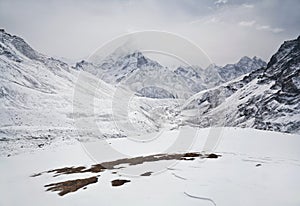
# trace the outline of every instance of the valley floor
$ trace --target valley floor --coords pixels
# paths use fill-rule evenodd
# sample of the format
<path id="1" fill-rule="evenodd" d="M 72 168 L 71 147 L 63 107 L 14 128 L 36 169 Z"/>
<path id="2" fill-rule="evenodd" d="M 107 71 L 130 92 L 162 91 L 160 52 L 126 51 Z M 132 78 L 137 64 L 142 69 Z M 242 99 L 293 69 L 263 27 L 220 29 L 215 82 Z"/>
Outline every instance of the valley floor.
<path id="1" fill-rule="evenodd" d="M 206 205 L 265 205 L 277 206 L 288 205 L 300 206 L 300 149 L 300 135 L 295 135 L 249 129 L 233 128 L 210 128 L 197 130 L 185 126 L 182 130 L 163 131 L 155 136 L 147 136 L 102 140 L 84 143 L 76 143 L 72 145 L 62 145 L 30 153 L 0 158 L 0 205 L 53 205 L 57 206 L 76 205 Z M 217 134 L 221 138 L 213 140 L 212 144 L 217 143 L 215 149 L 209 152 L 219 155 L 218 158 L 208 158 L 200 154 L 211 140 L 207 140 L 209 134 Z M 64 187 L 71 190 L 63 195 L 59 188 L 49 184 L 67 182 Z M 103 162 L 103 168 L 92 166 Z M 78 187 L 76 191 L 72 191 L 73 186 Z"/>

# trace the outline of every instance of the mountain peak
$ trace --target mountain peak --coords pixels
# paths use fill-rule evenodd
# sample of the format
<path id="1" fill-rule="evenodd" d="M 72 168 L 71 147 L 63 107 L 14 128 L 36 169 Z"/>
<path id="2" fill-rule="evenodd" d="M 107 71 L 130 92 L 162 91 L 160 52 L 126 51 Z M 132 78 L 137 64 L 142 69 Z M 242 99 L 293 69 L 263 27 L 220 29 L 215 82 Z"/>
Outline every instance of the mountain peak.
<path id="1" fill-rule="evenodd" d="M 266 62 L 265 62 L 260 58 L 259 58 L 256 56 L 252 57 L 254 58 L 247 57 L 249 56 L 245 56 L 241 58 L 236 64 L 238 66 L 245 66 L 245 65 L 247 66 L 251 64 L 259 64 L 261 67 L 266 66 Z"/>
<path id="2" fill-rule="evenodd" d="M 144 56 L 142 52 L 136 50 L 136 51 L 130 53 L 126 55 L 125 56 L 125 57 L 130 58 L 130 57 L 137 58 L 137 59 L 140 58 L 144 58 Z"/>
<path id="3" fill-rule="evenodd" d="M 212 63 L 208 65 L 207 69 L 213 69 L 217 67 L 219 67 L 214 63 Z"/>
<path id="4" fill-rule="evenodd" d="M 300 35 L 297 39 L 285 41 L 284 42 L 280 47 L 276 53 L 272 56 L 268 64 L 268 68 L 280 61 L 283 60 L 292 53 L 293 53 L 297 54 L 295 53 L 299 52 L 300 44 Z"/>
<path id="5" fill-rule="evenodd" d="M 247 56 L 243 56 L 236 64 L 237 65 L 241 65 L 239 66 L 251 63 L 257 63 L 263 65 L 261 66 L 265 66 L 266 63 L 260 58 L 256 56 L 255 56 L 251 58 Z"/>
<path id="6" fill-rule="evenodd" d="M 247 56 L 243 56 L 239 61 L 239 62 L 244 61 L 251 61 L 252 59 L 251 58 Z"/>

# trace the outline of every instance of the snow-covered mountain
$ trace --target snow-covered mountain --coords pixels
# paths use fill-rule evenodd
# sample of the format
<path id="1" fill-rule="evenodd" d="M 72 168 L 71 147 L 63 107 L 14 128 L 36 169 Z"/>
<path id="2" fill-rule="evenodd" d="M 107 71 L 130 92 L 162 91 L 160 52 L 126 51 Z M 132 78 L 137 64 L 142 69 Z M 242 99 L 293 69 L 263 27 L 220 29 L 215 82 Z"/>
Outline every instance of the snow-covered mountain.
<path id="1" fill-rule="evenodd" d="M 150 59 L 140 52 L 136 51 L 128 54 L 111 55 L 99 64 L 83 61 L 72 67 L 61 61 L 37 52 L 21 38 L 0 30 L 0 119 L 0 142 L 1 152 L 8 155 L 17 151 L 43 147 L 48 144 L 68 140 L 72 141 L 77 138 L 94 138 L 117 137 L 147 133 L 157 131 L 163 128 L 174 128 L 183 124 L 191 124 L 204 127 L 223 123 L 220 113 L 226 117 L 226 126 L 244 126 L 288 132 L 298 132 L 299 125 L 299 39 L 285 43 L 273 57 L 266 68 L 259 68 L 266 64 L 256 57 L 251 59 L 246 57 L 242 58 L 238 63 L 221 67 L 213 65 L 206 69 L 196 67 L 180 67 L 174 70 L 169 69 Z M 85 128 L 78 132 L 78 128 L 74 124 L 77 120 L 96 123 L 97 128 Z M 183 106 L 184 110 L 180 110 L 184 101 L 195 93 Z M 80 99 L 76 99 L 76 93 L 84 96 Z M 128 101 L 124 107 L 123 97 Z M 102 130 L 100 135 L 93 130 Z M 82 98 L 87 101 L 80 102 Z M 254 71 L 248 75 L 248 71 Z"/>
<path id="2" fill-rule="evenodd" d="M 165 67 L 164 67 L 157 62 L 150 59 L 137 50 L 136 52 L 130 53 L 123 56 L 110 55 L 98 65 L 89 62 L 83 61 L 76 64 L 75 68 L 79 70 L 83 70 L 91 73 L 97 76 L 106 82 L 113 85 L 122 85 L 127 87 L 141 96 L 153 98 L 186 98 L 192 95 L 193 93 L 188 86 L 182 77 Z"/>
<path id="3" fill-rule="evenodd" d="M 244 56 L 235 64 L 228 64 L 223 67 L 218 69 L 218 72 L 221 77 L 224 81 L 225 82 L 232 80 L 240 76 L 256 70 L 266 66 L 267 65 L 266 62 L 255 56 L 252 59 L 246 56 Z"/>
<path id="4" fill-rule="evenodd" d="M 101 62 L 97 64 L 85 61 L 82 61 L 76 64 L 75 68 L 78 70 L 83 70 L 91 73 L 97 76 L 109 84 L 119 84 L 124 85 L 141 96 L 153 98 L 178 98 L 185 99 L 198 92 L 218 85 L 260 68 L 266 66 L 266 63 L 257 57 L 251 58 L 247 57 L 243 57 L 240 61 L 235 64 L 229 64 L 223 67 L 220 67 L 213 64 L 207 68 L 203 69 L 197 66 L 181 66 L 174 70 L 163 66 L 156 62 L 146 57 L 142 52 L 136 51 L 132 53 L 126 54 L 117 50 L 112 54 L 110 55 Z"/>
<path id="5" fill-rule="evenodd" d="M 84 137 L 94 137 L 99 138 L 129 135 L 125 131 L 121 131 L 115 126 L 116 122 L 124 122 L 131 121 L 141 133 L 155 131 L 159 128 L 160 121 L 153 121 L 149 112 L 166 103 L 150 101 L 145 102 L 141 97 L 136 97 L 135 102 L 128 105 L 129 119 L 126 113 L 113 118 L 111 107 L 115 90 L 113 86 L 104 82 L 97 77 L 87 72 L 77 70 L 71 67 L 67 64 L 61 61 L 39 53 L 29 46 L 22 38 L 15 36 L 9 34 L 2 29 L 0 32 L 0 73 L 0 147 L 1 153 L 10 154 L 29 149 L 41 148 L 49 144 L 57 143 L 58 145 L 62 141 L 73 141 L 77 138 Z M 87 128 L 83 131 L 78 131 L 74 124 L 77 119 L 87 122 L 94 121 L 101 129 L 102 136 L 93 132 L 94 128 Z M 75 92 L 92 101 L 81 104 L 81 99 L 74 98 Z M 123 107 L 117 104 L 116 107 Z M 78 80 L 79 75 L 82 80 Z"/>
<path id="6" fill-rule="evenodd" d="M 300 40 L 300 36 L 297 39 L 284 42 L 276 53 L 273 55 L 266 68 L 259 69 L 239 78 L 232 81 L 206 91 L 201 92 L 195 95 L 184 105 L 184 109 L 182 113 L 185 119 L 185 124 L 194 124 L 201 127 L 216 126 L 230 126 L 251 127 L 259 129 L 281 131 L 281 132 L 300 133 Z"/>
<path id="7" fill-rule="evenodd" d="M 0 69 L 1 73 L 0 80 L 0 114 L 1 120 L 0 125 L 1 153 L 9 154 L 21 150 L 26 150 L 29 148 L 36 148 L 45 146 L 51 143 L 55 143 L 57 139 L 69 139 L 77 135 L 73 127 L 72 110 L 72 103 L 73 89 L 77 79 L 76 71 L 72 69 L 65 63 L 39 53 L 30 47 L 22 38 L 8 34 L 4 30 L 0 30 L 0 44 L 1 48 L 0 53 Z"/>
<path id="8" fill-rule="evenodd" d="M 218 66 L 214 64 L 209 65 L 205 70 L 196 66 L 191 67 L 180 67 L 175 70 L 175 74 L 176 73 L 184 77 L 192 91 L 199 92 L 203 90 L 211 88 L 239 77 L 243 75 L 261 68 L 266 66 L 266 63 L 262 60 L 256 57 L 251 58 L 244 56 L 237 63 L 233 64 L 228 64 L 223 67 Z"/>

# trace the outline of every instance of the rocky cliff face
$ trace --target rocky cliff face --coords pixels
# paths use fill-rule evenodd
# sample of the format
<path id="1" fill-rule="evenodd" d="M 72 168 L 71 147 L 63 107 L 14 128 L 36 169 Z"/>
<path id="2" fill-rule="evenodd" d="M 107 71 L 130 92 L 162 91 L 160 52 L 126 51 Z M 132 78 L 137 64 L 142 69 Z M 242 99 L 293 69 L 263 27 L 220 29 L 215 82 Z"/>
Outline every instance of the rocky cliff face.
<path id="1" fill-rule="evenodd" d="M 198 93 L 186 103 L 185 107 L 182 113 L 185 119 L 185 124 L 193 124 L 202 127 L 218 125 L 230 126 L 251 127 L 259 129 L 296 133 L 300 133 L 300 73 L 300 38 L 284 42 L 276 53 L 272 57 L 266 68 L 259 69 L 239 79 L 212 89 Z M 195 114 L 189 115 L 192 110 Z"/>

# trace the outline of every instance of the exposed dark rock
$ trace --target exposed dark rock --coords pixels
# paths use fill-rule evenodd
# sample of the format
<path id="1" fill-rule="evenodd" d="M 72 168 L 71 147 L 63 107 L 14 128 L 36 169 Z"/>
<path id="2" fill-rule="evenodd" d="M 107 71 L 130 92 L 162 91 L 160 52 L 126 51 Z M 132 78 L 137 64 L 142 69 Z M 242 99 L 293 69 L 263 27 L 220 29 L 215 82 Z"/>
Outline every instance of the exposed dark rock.
<path id="1" fill-rule="evenodd" d="M 127 180 L 117 179 L 112 181 L 111 182 L 112 186 L 116 187 L 114 186 L 120 186 L 126 183 L 130 182 L 130 180 Z"/>
<path id="2" fill-rule="evenodd" d="M 219 155 L 213 153 L 209 154 L 205 157 L 207 158 L 211 158 L 215 159 L 219 157 L 221 155 Z"/>
<path id="3" fill-rule="evenodd" d="M 154 172 L 146 172 L 140 175 L 141 176 L 152 176 L 150 175 Z"/>

